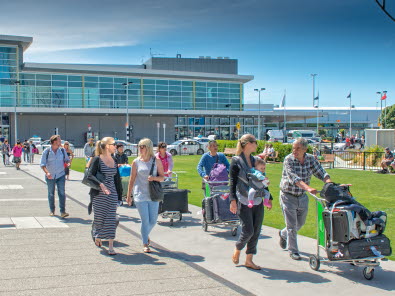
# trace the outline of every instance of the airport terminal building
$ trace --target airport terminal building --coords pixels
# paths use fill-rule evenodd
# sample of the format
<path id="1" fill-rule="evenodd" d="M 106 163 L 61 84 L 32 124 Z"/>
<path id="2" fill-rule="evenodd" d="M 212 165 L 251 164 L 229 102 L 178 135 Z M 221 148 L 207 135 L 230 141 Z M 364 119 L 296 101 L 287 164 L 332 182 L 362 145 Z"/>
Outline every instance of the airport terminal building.
<path id="1" fill-rule="evenodd" d="M 271 104 L 251 105 L 244 105 L 244 84 L 254 79 L 253 75 L 239 75 L 238 70 L 238 60 L 225 57 L 211 58 L 212 57 L 182 58 L 180 54 L 173 58 L 153 57 L 141 65 L 105 65 L 24 63 L 24 53 L 34 40 L 30 37 L 0 35 L 0 104 L 1 118 L 0 133 L 14 144 L 15 138 L 23 140 L 35 135 L 46 139 L 56 132 L 77 146 L 82 146 L 86 140 L 86 136 L 92 133 L 97 138 L 109 136 L 125 140 L 129 129 L 130 142 L 135 142 L 144 137 L 150 137 L 154 142 L 161 141 L 172 142 L 176 139 L 186 137 L 215 134 L 222 139 L 233 139 L 237 136 L 236 123 L 240 121 L 241 127 L 240 134 L 249 133 L 258 134 L 259 115 L 262 140 L 267 130 L 283 128 L 286 117 L 287 129 L 314 129 L 317 116 L 324 128 L 335 132 L 340 128 L 348 128 L 348 108 L 331 109 L 297 108 L 279 108 Z M 357 108 L 352 110 L 353 117 L 352 126 L 361 130 L 370 127 L 376 127 L 379 112 L 374 108 Z"/>

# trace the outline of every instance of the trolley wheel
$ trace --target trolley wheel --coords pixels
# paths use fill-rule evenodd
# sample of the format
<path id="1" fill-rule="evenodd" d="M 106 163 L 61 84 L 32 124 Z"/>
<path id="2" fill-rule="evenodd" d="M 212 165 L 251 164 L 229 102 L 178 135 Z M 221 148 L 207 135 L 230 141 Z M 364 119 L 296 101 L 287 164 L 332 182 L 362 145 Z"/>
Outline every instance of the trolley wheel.
<path id="1" fill-rule="evenodd" d="M 366 280 L 372 280 L 374 277 L 374 268 L 369 267 L 365 267 L 363 270 L 363 276 L 364 276 Z"/>
<path id="2" fill-rule="evenodd" d="M 180 212 L 179 221 L 182 221 L 182 214 Z"/>
<path id="3" fill-rule="evenodd" d="M 173 218 L 171 218 L 170 221 L 170 226 L 173 226 Z"/>
<path id="4" fill-rule="evenodd" d="M 319 256 L 313 255 L 312 254 L 309 258 L 309 264 L 311 268 L 312 269 L 316 271 L 318 271 L 320 267 L 320 261 L 318 257 Z"/>
<path id="5" fill-rule="evenodd" d="M 202 223 L 202 227 L 205 232 L 207 232 L 208 226 L 208 225 L 204 220 Z"/>
<path id="6" fill-rule="evenodd" d="M 232 236 L 236 236 L 237 234 L 238 227 L 237 229 L 237 227 L 233 227 L 231 230 L 231 234 Z"/>

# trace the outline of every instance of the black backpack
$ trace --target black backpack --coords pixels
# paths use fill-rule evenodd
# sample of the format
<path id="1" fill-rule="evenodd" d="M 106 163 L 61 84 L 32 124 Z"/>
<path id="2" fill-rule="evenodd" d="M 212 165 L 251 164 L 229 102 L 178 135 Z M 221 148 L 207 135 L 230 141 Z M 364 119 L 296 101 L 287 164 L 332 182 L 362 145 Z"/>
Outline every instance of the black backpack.
<path id="1" fill-rule="evenodd" d="M 320 191 L 320 196 L 325 199 L 328 203 L 333 203 L 337 201 L 341 200 L 345 202 L 354 203 L 355 201 L 349 189 L 349 186 L 345 185 L 340 186 L 340 184 L 330 182 L 332 183 L 325 183 L 321 192 Z"/>

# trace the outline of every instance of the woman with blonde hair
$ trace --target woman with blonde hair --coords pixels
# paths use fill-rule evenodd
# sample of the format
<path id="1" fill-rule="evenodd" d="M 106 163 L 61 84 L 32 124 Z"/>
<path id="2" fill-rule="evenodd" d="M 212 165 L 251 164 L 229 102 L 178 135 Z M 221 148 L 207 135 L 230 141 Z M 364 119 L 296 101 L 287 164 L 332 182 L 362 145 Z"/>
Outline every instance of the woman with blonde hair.
<path id="1" fill-rule="evenodd" d="M 116 231 L 117 222 L 116 217 L 116 213 L 118 201 L 122 199 L 122 188 L 121 181 L 116 160 L 112 155 L 116 149 L 116 143 L 112 137 L 106 137 L 96 143 L 95 157 L 91 160 L 88 178 L 95 183 L 100 186 L 100 190 L 91 189 L 90 194 L 93 199 L 93 206 L 94 218 L 92 230 L 96 246 L 101 247 L 102 245 L 102 240 L 109 240 L 108 255 L 116 255 L 113 247 Z M 103 181 L 97 178 L 99 172 L 103 177 Z"/>
<path id="2" fill-rule="evenodd" d="M 253 262 L 253 256 L 257 251 L 257 245 L 262 225 L 264 215 L 263 200 L 258 190 L 254 197 L 252 207 L 248 207 L 248 195 L 249 187 L 242 180 L 248 180 L 247 176 L 255 166 L 255 158 L 251 154 L 256 152 L 257 146 L 256 138 L 250 134 L 244 134 L 237 143 L 236 156 L 232 158 L 230 169 L 230 211 L 235 214 L 237 213 L 241 221 L 242 229 L 233 254 L 232 260 L 234 264 L 238 264 L 241 250 L 247 245 L 245 267 L 257 270 L 262 268 Z"/>
<path id="3" fill-rule="evenodd" d="M 141 220 L 141 234 L 143 246 L 143 250 L 146 254 L 151 252 L 150 247 L 150 242 L 149 235 L 157 221 L 159 202 L 157 201 L 152 201 L 149 192 L 149 181 L 155 181 L 162 182 L 164 179 L 164 174 L 162 161 L 154 156 L 153 148 L 153 144 L 151 140 L 147 138 L 143 138 L 138 144 L 139 152 L 139 157 L 133 160 L 131 176 L 129 183 L 127 197 L 127 202 L 130 206 L 132 203 L 132 188 L 133 190 L 133 199 L 139 213 Z M 150 173 L 152 166 L 153 168 L 152 176 Z"/>

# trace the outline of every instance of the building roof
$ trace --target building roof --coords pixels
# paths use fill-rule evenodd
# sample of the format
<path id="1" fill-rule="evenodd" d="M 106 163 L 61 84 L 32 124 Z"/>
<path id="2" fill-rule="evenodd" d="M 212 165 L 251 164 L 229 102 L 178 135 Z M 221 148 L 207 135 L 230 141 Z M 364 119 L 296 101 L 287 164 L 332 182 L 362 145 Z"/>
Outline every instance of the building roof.
<path id="1" fill-rule="evenodd" d="M 23 51 L 24 51 L 32 44 L 33 40 L 33 38 L 31 37 L 20 36 L 4 35 L 0 35 L 0 44 L 20 45 L 23 47 Z"/>
<path id="2" fill-rule="evenodd" d="M 175 71 L 148 69 L 144 69 L 144 66 L 134 65 L 103 65 L 81 64 L 69 64 L 47 63 L 25 63 L 22 72 L 50 72 L 76 74 L 116 75 L 119 76 L 136 76 L 167 79 L 188 79 L 221 81 L 241 83 L 245 83 L 254 79 L 254 76 L 250 75 L 241 75 L 197 72 Z"/>

